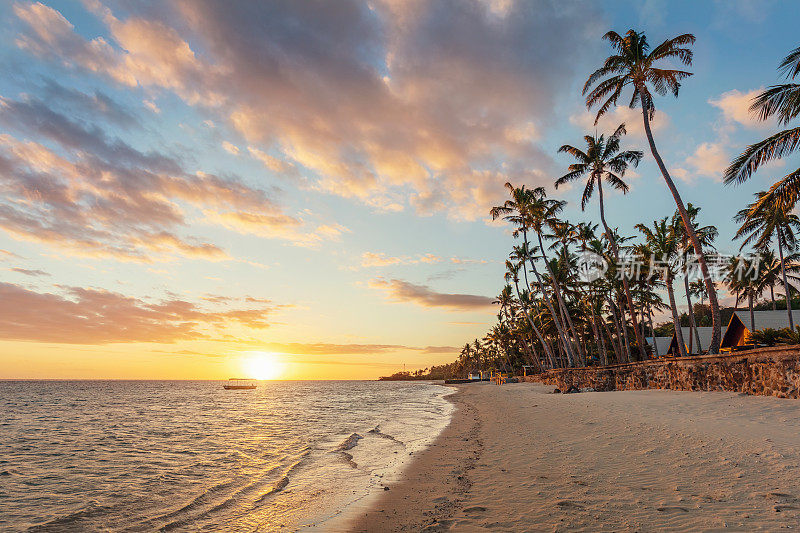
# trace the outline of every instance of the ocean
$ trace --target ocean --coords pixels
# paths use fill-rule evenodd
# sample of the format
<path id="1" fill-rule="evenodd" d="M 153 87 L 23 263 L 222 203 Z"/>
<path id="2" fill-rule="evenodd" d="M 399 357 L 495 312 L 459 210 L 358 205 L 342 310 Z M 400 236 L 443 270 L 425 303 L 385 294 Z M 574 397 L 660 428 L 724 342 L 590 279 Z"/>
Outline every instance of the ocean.
<path id="1" fill-rule="evenodd" d="M 325 381 L 261 381 L 255 391 L 227 391 L 216 381 L 0 381 L 0 531 L 322 531 L 340 529 L 350 513 L 383 491 L 385 485 L 397 479 L 404 465 L 435 439 L 448 422 L 453 406 L 443 397 L 453 389 L 426 382 Z"/>

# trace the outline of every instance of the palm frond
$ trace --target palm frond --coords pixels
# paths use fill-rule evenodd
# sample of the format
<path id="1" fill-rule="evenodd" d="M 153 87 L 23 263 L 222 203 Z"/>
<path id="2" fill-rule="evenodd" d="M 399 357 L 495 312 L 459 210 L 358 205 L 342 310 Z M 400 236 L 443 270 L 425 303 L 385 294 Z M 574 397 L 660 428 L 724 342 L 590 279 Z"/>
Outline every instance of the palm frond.
<path id="1" fill-rule="evenodd" d="M 741 155 L 736 158 L 726 170 L 723 180 L 725 184 L 738 183 L 743 183 L 766 162 L 783 157 L 791 153 L 800 146 L 800 127 L 782 131 L 748 147 Z"/>
<path id="2" fill-rule="evenodd" d="M 789 78 L 795 78 L 800 72 L 800 46 L 789 53 L 779 65 L 778 70 L 784 75 Z"/>
<path id="3" fill-rule="evenodd" d="M 594 188 L 595 179 L 591 178 L 587 182 L 582 196 L 581 203 L 581 209 L 585 211 L 585 206 L 587 205 L 591 198 Z"/>
<path id="4" fill-rule="evenodd" d="M 750 108 L 750 112 L 756 112 L 759 120 L 765 121 L 770 117 L 775 116 L 779 124 L 786 124 L 800 114 L 800 84 L 783 84 L 771 86 L 756 96 Z"/>

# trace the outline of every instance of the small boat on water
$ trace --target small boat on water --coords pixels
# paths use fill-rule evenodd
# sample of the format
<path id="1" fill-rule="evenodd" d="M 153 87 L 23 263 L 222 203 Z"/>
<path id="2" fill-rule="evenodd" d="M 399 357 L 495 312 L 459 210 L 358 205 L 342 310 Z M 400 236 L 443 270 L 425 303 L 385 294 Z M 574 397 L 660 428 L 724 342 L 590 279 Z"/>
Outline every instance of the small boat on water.
<path id="1" fill-rule="evenodd" d="M 223 384 L 223 388 L 227 390 L 251 390 L 257 388 L 257 384 L 255 380 L 246 378 L 230 378 L 227 383 Z"/>

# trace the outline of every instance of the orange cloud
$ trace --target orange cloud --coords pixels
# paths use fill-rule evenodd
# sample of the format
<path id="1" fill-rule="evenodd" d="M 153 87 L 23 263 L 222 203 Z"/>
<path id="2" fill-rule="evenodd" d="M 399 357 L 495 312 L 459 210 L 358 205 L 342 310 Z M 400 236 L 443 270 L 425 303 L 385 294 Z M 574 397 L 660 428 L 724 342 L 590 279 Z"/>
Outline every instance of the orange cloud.
<path id="1" fill-rule="evenodd" d="M 456 311 L 474 311 L 489 308 L 492 304 L 493 298 L 483 296 L 467 294 L 457 294 L 439 293 L 423 285 L 417 285 L 404 280 L 376 278 L 369 281 L 369 288 L 381 290 L 391 299 L 398 302 L 413 303 L 422 307 L 433 308 L 441 307 Z"/>
<path id="2" fill-rule="evenodd" d="M 154 303 L 108 291 L 88 288 L 64 287 L 62 294 L 36 292 L 13 284 L 0 283 L 0 339 L 75 344 L 97 344 L 143 342 L 169 343 L 185 339 L 213 338 L 205 331 L 208 327 L 224 328 L 233 322 L 251 328 L 262 329 L 269 326 L 268 316 L 275 306 L 265 306 L 214 311 L 203 309 L 194 303 L 174 298 Z"/>

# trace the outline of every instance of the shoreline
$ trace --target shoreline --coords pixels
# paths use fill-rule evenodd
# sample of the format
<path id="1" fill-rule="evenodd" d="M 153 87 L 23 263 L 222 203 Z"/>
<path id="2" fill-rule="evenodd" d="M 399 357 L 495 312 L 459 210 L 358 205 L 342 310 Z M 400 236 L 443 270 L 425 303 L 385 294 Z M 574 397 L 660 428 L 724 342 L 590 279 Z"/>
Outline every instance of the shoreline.
<path id="1" fill-rule="evenodd" d="M 350 521 L 350 531 L 356 532 L 399 531 L 424 531 L 449 519 L 462 506 L 464 497 L 471 487 L 469 473 L 474 467 L 483 447 L 480 437 L 480 420 L 474 406 L 464 399 L 464 387 L 448 385 L 456 390 L 444 397 L 454 405 L 449 423 L 431 444 L 417 455 L 401 474 L 400 479 L 362 509 Z"/>
<path id="2" fill-rule="evenodd" d="M 794 526 L 800 517 L 800 446 L 800 404 L 793 400 L 718 392 L 683 392 L 660 390 L 550 394 L 552 387 L 528 383 L 500 385 L 482 383 L 462 385 L 449 398 L 456 406 L 449 425 L 406 469 L 401 479 L 351 522 L 351 531 L 568 531 L 603 531 L 706 530 L 775 530 Z"/>

